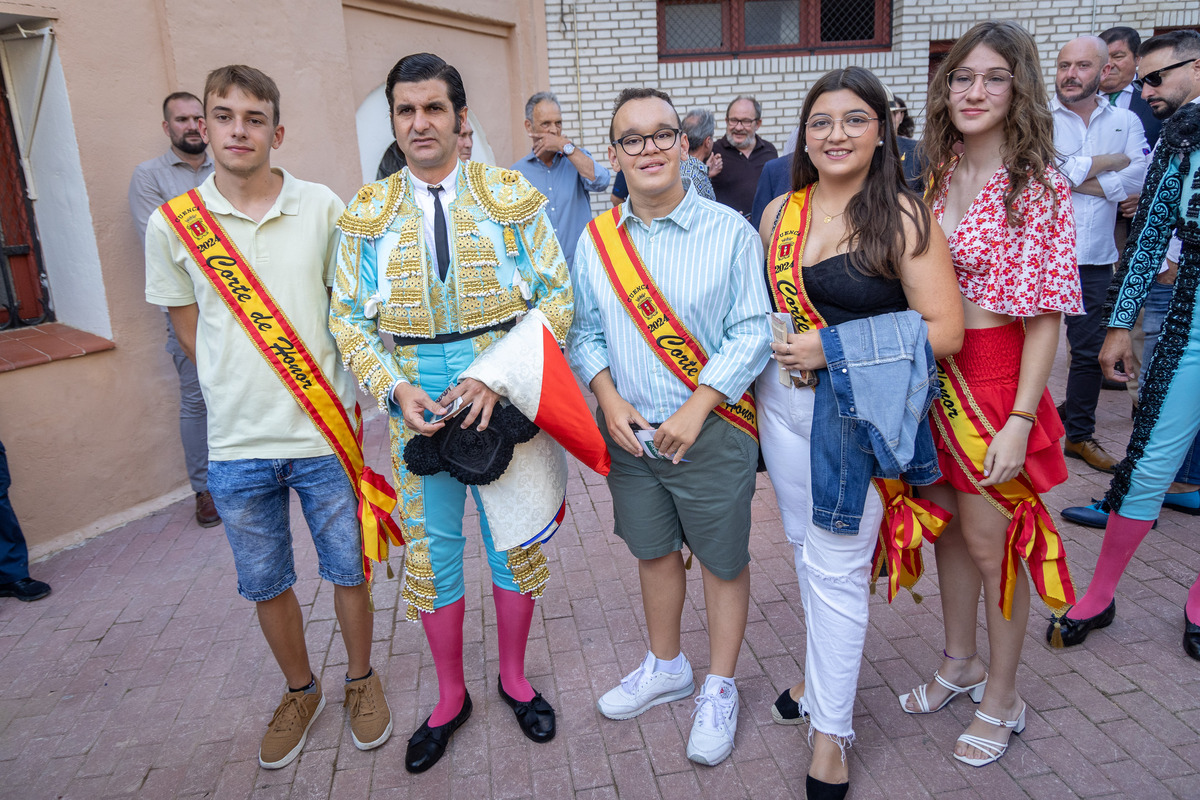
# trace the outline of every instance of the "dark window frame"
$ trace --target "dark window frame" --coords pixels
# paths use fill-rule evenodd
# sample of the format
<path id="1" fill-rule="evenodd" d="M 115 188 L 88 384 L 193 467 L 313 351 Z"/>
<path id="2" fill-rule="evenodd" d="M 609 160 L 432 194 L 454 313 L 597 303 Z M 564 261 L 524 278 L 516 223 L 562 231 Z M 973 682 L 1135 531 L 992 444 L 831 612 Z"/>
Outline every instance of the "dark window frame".
<path id="1" fill-rule="evenodd" d="M 715 0 L 657 0 L 656 4 L 658 56 L 660 62 L 714 60 L 801 55 L 811 55 L 819 53 L 853 53 L 887 51 L 892 47 L 893 0 L 874 0 L 876 36 L 872 40 L 821 41 L 821 0 L 800 0 L 800 43 L 747 46 L 744 39 L 744 5 L 755 0 L 717 0 L 721 5 L 722 45 L 718 48 L 701 48 L 668 50 L 666 44 L 666 7 L 682 5 L 711 4 Z"/>
<path id="2" fill-rule="evenodd" d="M 12 123 L 10 101 L 2 79 L 0 81 L 0 169 L 4 176 L 0 189 L 6 193 L 0 212 L 0 331 L 37 325 L 55 320 L 51 305 L 33 203 L 29 198 L 15 129 Z"/>

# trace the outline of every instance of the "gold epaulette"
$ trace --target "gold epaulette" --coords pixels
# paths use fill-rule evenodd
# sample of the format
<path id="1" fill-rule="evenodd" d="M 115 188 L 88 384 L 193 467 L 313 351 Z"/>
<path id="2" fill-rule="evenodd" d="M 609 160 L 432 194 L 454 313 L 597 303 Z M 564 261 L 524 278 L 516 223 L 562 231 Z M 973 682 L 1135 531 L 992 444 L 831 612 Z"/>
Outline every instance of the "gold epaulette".
<path id="1" fill-rule="evenodd" d="M 398 211 L 405 193 L 403 170 L 393 174 L 383 181 L 378 181 L 365 185 L 337 220 L 337 227 L 348 236 L 370 239 L 378 238 L 385 232 Z"/>
<path id="2" fill-rule="evenodd" d="M 483 210 L 486 216 L 494 222 L 503 226 L 519 225 L 531 221 L 547 201 L 546 197 L 531 185 L 518 171 L 492 167 L 479 162 L 469 161 L 466 166 L 468 188 L 474 200 Z"/>

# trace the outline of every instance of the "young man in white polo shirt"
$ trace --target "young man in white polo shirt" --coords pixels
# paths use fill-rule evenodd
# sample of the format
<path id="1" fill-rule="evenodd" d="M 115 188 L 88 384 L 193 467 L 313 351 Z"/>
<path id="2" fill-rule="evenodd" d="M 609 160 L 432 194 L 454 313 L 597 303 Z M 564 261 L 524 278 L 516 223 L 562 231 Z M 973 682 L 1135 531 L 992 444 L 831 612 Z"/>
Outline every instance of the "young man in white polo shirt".
<path id="1" fill-rule="evenodd" d="M 339 365 L 335 342 L 326 328 L 334 261 L 335 223 L 344 206 L 328 187 L 298 180 L 270 164 L 270 153 L 283 142 L 278 89 L 270 78 L 254 68 L 237 65 L 214 70 L 206 79 L 203 135 L 211 147 L 216 172 L 196 190 L 171 201 L 150 219 L 146 238 L 147 302 L 167 306 L 181 347 L 195 361 L 208 410 L 209 487 L 224 523 L 237 569 L 239 594 L 256 603 L 259 623 L 288 686 L 261 743 L 259 761 L 265 769 L 281 768 L 295 759 L 325 701 L 306 649 L 301 608 L 292 587 L 296 580 L 289 526 L 289 487 L 297 491 L 317 550 L 320 576 L 334 584 L 334 605 L 348 656 L 345 692 L 354 743 L 360 750 L 380 746 L 392 732 L 390 714 L 379 679 L 370 666 L 372 622 L 357 515 L 358 499 L 344 466 L 318 426 L 354 407 L 355 388 Z M 324 385 L 324 417 L 308 415 L 284 382 L 290 374 L 300 392 Z M 285 316 L 289 336 L 261 348 L 252 337 Z M 253 311 L 242 305 L 258 294 L 272 312 Z M 202 257 L 211 246 L 224 246 L 224 256 Z M 277 356 L 282 372 L 269 360 L 268 351 Z M 233 277 L 244 264 L 245 276 Z M 302 356 L 312 367 L 300 367 Z"/>

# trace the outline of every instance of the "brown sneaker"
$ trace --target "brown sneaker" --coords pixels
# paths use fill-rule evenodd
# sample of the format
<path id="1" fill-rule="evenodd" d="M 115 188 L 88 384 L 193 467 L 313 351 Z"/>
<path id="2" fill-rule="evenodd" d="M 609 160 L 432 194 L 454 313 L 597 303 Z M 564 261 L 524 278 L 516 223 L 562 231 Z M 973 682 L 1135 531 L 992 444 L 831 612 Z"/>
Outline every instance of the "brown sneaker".
<path id="1" fill-rule="evenodd" d="M 300 753 L 305 743 L 310 726 L 326 705 L 320 683 L 315 677 L 317 689 L 312 693 L 286 691 L 271 720 L 260 745 L 259 764 L 266 769 L 279 769 L 292 762 Z"/>
<path id="2" fill-rule="evenodd" d="M 345 684 L 345 698 L 343 706 L 349 708 L 350 723 L 353 741 L 356 747 L 361 750 L 368 750 L 378 747 L 387 741 L 392 731 L 392 722 L 390 712 L 378 674 L 373 671 L 368 677 Z"/>
<path id="3" fill-rule="evenodd" d="M 1080 459 L 1096 470 L 1107 473 L 1113 473 L 1119 461 L 1110 455 L 1093 439 L 1088 439 L 1078 442 L 1064 441 L 1064 455 Z"/>
<path id="4" fill-rule="evenodd" d="M 221 523 L 221 519 L 212 498 L 211 493 L 206 491 L 196 493 L 195 497 L 196 503 L 196 510 L 195 514 L 197 522 L 201 527 L 206 528 L 213 527 Z"/>

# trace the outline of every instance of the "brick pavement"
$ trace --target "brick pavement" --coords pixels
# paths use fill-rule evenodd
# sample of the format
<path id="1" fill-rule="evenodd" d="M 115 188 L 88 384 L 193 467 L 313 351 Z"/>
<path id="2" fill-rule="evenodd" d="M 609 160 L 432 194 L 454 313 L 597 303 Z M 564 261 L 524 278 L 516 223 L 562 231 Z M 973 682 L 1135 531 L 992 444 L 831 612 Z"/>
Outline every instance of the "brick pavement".
<path id="1" fill-rule="evenodd" d="M 294 503 L 301 600 L 314 667 L 332 693 L 300 759 L 281 771 L 267 772 L 256 766 L 257 743 L 283 684 L 247 603 L 240 599 L 223 530 L 197 528 L 187 500 L 40 562 L 33 573 L 55 586 L 51 598 L 31 604 L 0 600 L 0 798 L 298 798 L 355 797 L 400 798 L 765 798 L 801 796 L 809 752 L 803 728 L 773 725 L 769 709 L 777 693 L 800 677 L 805 632 L 794 571 L 769 482 L 761 476 L 754 506 L 751 614 L 737 676 L 743 702 L 734 756 L 716 768 L 695 767 L 683 756 L 693 705 L 684 701 L 652 709 L 634 721 L 612 722 L 595 712 L 595 699 L 638 663 L 646 648 L 634 560 L 611 533 L 612 503 L 602 479 L 574 468 L 569 487 L 569 515 L 548 552 L 555 576 L 535 616 L 528 654 L 528 675 L 559 711 L 559 737 L 543 746 L 525 740 L 494 690 L 497 663 L 494 613 L 478 547 L 469 546 L 467 565 L 466 670 L 476 709 L 442 763 L 426 775 L 408 776 L 402 765 L 404 741 L 437 701 L 435 673 L 420 627 L 404 621 L 396 581 L 377 582 L 374 664 L 383 675 L 395 722 L 395 736 L 386 746 L 365 754 L 354 749 L 336 691 L 345 666 L 328 587 L 315 578 L 314 552 Z M 1166 511 L 1157 530 L 1145 540 L 1120 587 L 1118 621 L 1077 648 L 1058 652 L 1044 645 L 1044 609 L 1036 601 L 1018 680 L 1029 706 L 1028 727 L 999 764 L 975 770 L 948 757 L 974 706 L 960 699 L 938 714 L 915 717 L 902 714 L 895 697 L 933 674 L 942 644 L 936 582 L 927 578 L 918 586 L 926 601 L 873 599 L 855 719 L 858 741 L 850 755 L 855 798 L 1200 797 L 1200 667 L 1180 649 L 1182 603 L 1200 567 L 1200 522 Z M 683 618 L 684 648 L 699 673 L 707 666 L 703 597 L 697 569 L 691 574 Z M 1053 510 L 1100 496 L 1108 478 L 1070 459 L 1071 479 L 1046 497 Z M 1129 435 L 1128 399 L 1119 392 L 1103 392 L 1100 415 L 1102 442 L 1118 455 Z M 1063 523 L 1075 578 L 1084 587 L 1099 551 L 1100 532 Z M 377 419 L 369 426 L 368 451 L 376 465 L 387 465 L 383 427 Z M 1062 351 L 1052 386 L 1061 397 Z"/>

